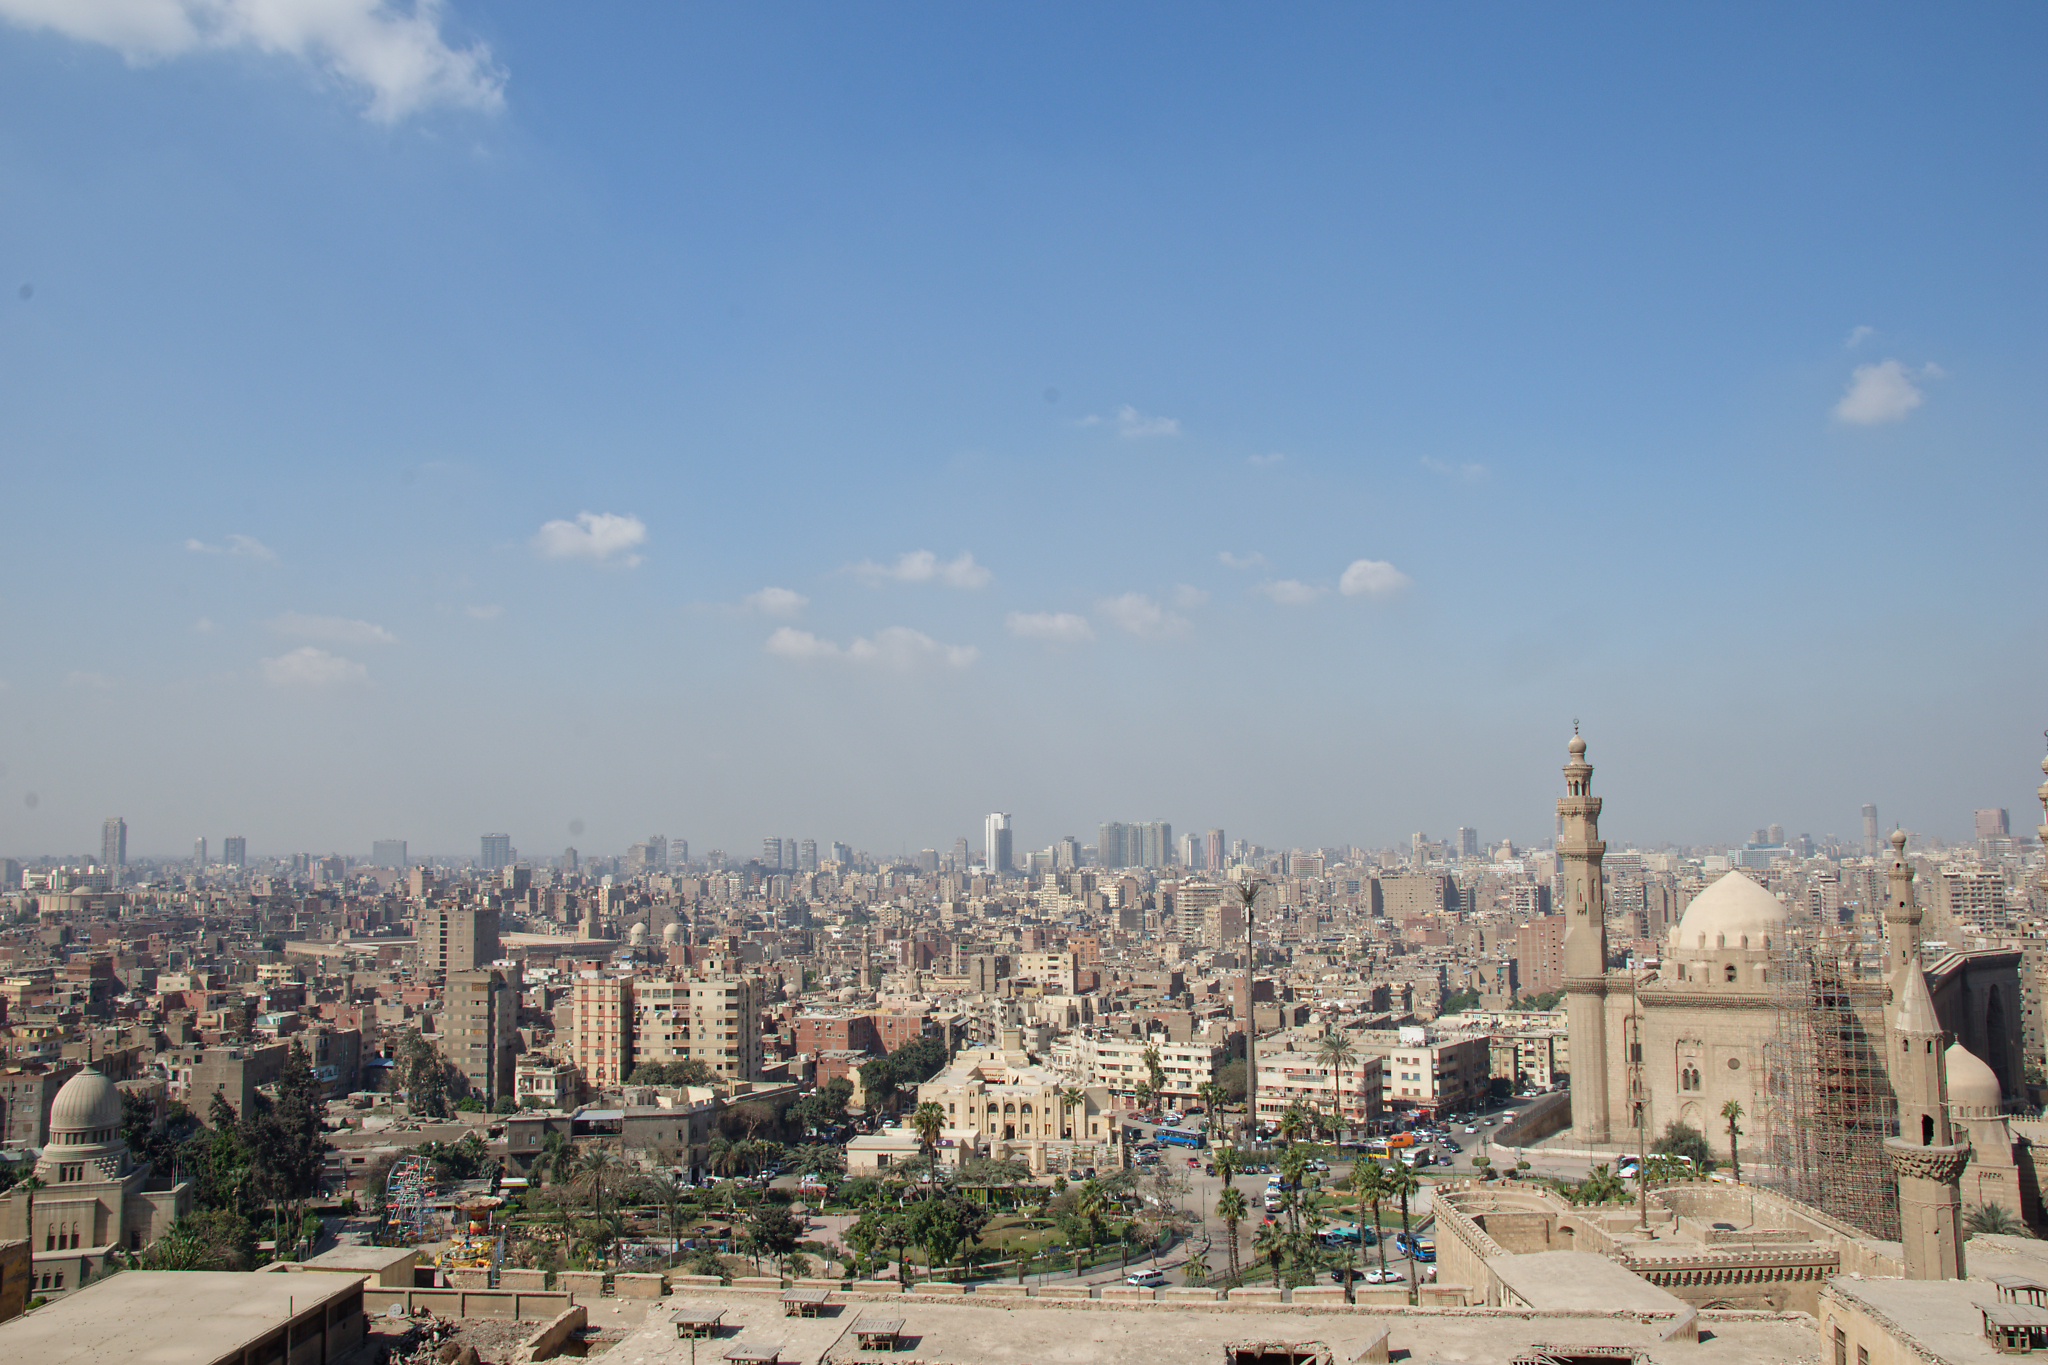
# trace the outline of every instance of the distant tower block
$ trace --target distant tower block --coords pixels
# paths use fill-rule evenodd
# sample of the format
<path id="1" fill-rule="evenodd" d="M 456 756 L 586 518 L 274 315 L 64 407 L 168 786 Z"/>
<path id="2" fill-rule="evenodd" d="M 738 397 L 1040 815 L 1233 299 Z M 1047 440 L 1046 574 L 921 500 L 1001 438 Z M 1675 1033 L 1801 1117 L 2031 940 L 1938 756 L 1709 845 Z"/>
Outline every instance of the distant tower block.
<path id="1" fill-rule="evenodd" d="M 1558 879 L 1566 922 L 1562 949 L 1570 1044 L 1574 1058 L 1588 1059 L 1572 1071 L 1571 1096 L 1574 1135 L 1580 1143 L 1603 1143 L 1613 1139 L 1605 1060 L 1609 1054 L 1605 1000 L 1607 989 L 1606 902 L 1602 871 L 1605 847 L 1597 831 L 1602 801 L 1591 794 L 1592 767 L 1585 761 L 1586 745 L 1575 722 L 1564 773 L 1568 793 L 1556 802 L 1560 833 L 1557 841 Z"/>
<path id="2" fill-rule="evenodd" d="M 1865 804 L 1862 809 L 1864 856 L 1873 857 L 1878 855 L 1880 847 L 1880 837 L 1877 807 L 1873 804 Z"/>

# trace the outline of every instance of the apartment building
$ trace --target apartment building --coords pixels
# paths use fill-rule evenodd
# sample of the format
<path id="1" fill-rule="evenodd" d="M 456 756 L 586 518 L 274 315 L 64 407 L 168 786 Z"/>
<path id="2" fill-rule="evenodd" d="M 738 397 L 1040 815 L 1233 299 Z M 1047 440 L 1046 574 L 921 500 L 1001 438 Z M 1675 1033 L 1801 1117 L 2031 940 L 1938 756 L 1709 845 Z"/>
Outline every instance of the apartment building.
<path id="1" fill-rule="evenodd" d="M 440 901 L 421 905 L 416 916 L 416 968 L 418 981 L 430 984 L 444 982 L 449 973 L 473 971 L 500 959 L 499 910 L 492 906 Z"/>
<path id="2" fill-rule="evenodd" d="M 1487 1034 L 1436 1035 L 1428 1028 L 1404 1027 L 1397 1030 L 1360 1030 L 1354 1035 L 1359 1053 L 1382 1058 L 1381 1086 L 1382 1108 L 1390 1115 L 1409 1113 L 1430 1116 L 1478 1107 L 1488 1095 L 1491 1070 L 1491 1044 Z"/>
<path id="3" fill-rule="evenodd" d="M 1369 1127 L 1383 1119 L 1383 1058 L 1369 1055 L 1358 1056 L 1340 1072 L 1314 1054 L 1286 1051 L 1269 1054 L 1260 1054 L 1257 1096 L 1260 1124 L 1276 1126 L 1282 1114 L 1297 1103 L 1311 1112 L 1327 1116 L 1341 1115 L 1346 1127 Z"/>
<path id="4" fill-rule="evenodd" d="M 758 1079 L 763 1061 L 758 1021 L 764 988 L 758 977 L 720 974 L 693 978 L 609 977 L 587 972 L 575 982 L 570 1056 L 589 1087 L 621 1085 L 641 1063 L 669 1065 L 693 1058 L 703 1062 L 716 1078 L 729 1081 Z"/>
<path id="5" fill-rule="evenodd" d="M 516 963 L 501 963 L 489 967 L 448 973 L 444 993 L 444 1008 L 439 1047 L 443 1057 L 463 1075 L 469 1092 L 490 1107 L 515 1094 L 515 1061 L 520 1042 L 517 1027 L 522 972 Z"/>
<path id="6" fill-rule="evenodd" d="M 1167 1103 L 1196 1102 L 1202 1085 L 1215 1081 L 1216 1072 L 1228 1059 L 1224 1048 L 1203 1042 L 1174 1042 L 1159 1034 L 1147 1040 L 1082 1036 L 1073 1041 L 1074 1068 L 1088 1085 L 1101 1086 L 1121 1097 L 1131 1097 L 1140 1082 L 1150 1083 L 1150 1074 L 1144 1055 L 1148 1047 L 1157 1048 L 1163 1077 L 1162 1098 Z"/>

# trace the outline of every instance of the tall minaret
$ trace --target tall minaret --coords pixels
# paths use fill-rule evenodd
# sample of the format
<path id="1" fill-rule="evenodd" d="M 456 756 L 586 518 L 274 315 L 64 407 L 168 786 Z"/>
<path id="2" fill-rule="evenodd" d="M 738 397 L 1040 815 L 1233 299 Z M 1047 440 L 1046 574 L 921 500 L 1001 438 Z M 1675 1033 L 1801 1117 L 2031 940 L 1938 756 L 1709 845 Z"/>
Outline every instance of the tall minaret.
<path id="1" fill-rule="evenodd" d="M 1902 829 L 1895 828 L 1890 838 L 1893 856 L 1887 872 L 1888 892 L 1884 915 L 1887 929 L 1889 1003 L 1896 1005 L 1901 1000 L 1904 977 L 1909 970 L 1918 972 L 1919 929 L 1923 915 L 1915 900 L 1912 885 L 1915 874 L 1913 866 L 1903 855 L 1907 837 Z"/>
<path id="2" fill-rule="evenodd" d="M 1592 768 L 1585 760 L 1586 745 L 1575 722 L 1564 774 L 1568 793 L 1556 802 L 1561 832 L 1556 843 L 1558 874 L 1566 923 L 1562 949 L 1572 1065 L 1570 1086 L 1574 1136 L 1583 1144 L 1613 1141 L 1608 1080 L 1609 1054 L 1605 997 L 1607 993 L 1607 946 L 1602 865 L 1605 847 L 1597 835 L 1601 800 L 1590 793 Z"/>
<path id="3" fill-rule="evenodd" d="M 1964 1274 L 1960 1181 L 1971 1152 L 1967 1141 L 1958 1141 L 1949 1118 L 1945 1058 L 1949 1039 L 1938 1020 L 1917 952 L 1913 951 L 1897 984 L 1898 994 L 1887 1019 L 1891 1082 L 1897 1101 L 1900 1135 L 1885 1140 L 1886 1155 L 1896 1175 L 1900 1200 L 1900 1233 L 1908 1279 L 1962 1279 Z M 1893 834 L 1894 849 L 1903 846 L 1903 835 Z"/>
<path id="4" fill-rule="evenodd" d="M 2048 848 L 2048 781 L 2044 781 L 2037 793 L 2043 807 L 2043 823 L 2039 828 L 2038 833 L 2044 848 Z M 2044 866 L 2044 872 L 2038 884 L 2044 895 L 2044 900 L 2048 900 L 2048 866 Z M 2044 777 L 2048 777 L 2048 757 L 2044 757 L 2041 764 Z M 2048 738 L 2048 731 L 2044 731 L 2044 738 Z"/>

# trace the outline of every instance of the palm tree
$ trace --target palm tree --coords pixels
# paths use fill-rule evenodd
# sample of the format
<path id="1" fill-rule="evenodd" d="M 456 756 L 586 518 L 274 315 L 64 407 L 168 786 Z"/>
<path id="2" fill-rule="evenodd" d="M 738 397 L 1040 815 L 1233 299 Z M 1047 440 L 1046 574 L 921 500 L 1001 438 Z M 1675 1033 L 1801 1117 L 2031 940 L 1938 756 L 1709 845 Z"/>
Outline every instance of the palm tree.
<path id="1" fill-rule="evenodd" d="M 1984 1204 L 1970 1207 L 1965 1213 L 1964 1226 L 1967 1233 L 2032 1237 L 2031 1231 L 2000 1204 Z"/>
<path id="2" fill-rule="evenodd" d="M 1163 1096 L 1166 1087 L 1166 1080 L 1158 1046 L 1148 1043 L 1141 1055 L 1141 1060 L 1146 1069 L 1152 1093 Z"/>
<path id="3" fill-rule="evenodd" d="M 1331 1068 L 1335 1089 L 1335 1118 L 1339 1147 L 1341 1151 L 1342 1128 L 1344 1123 L 1342 1104 L 1344 1070 L 1355 1063 L 1356 1046 L 1350 1035 L 1342 1029 L 1333 1029 L 1320 1040 L 1317 1049 L 1318 1060 Z"/>
<path id="4" fill-rule="evenodd" d="M 1086 1094 L 1080 1087 L 1067 1087 L 1060 1092 L 1058 1097 L 1063 1107 L 1062 1126 L 1065 1131 L 1062 1135 L 1070 1140 L 1077 1135 L 1072 1122 L 1072 1116 L 1075 1111 L 1081 1111 L 1085 1115 Z"/>
<path id="5" fill-rule="evenodd" d="M 1206 1285 L 1210 1275 L 1205 1253 L 1198 1248 L 1191 1251 L 1185 1259 L 1182 1267 L 1185 1285 L 1198 1287 Z"/>
<path id="6" fill-rule="evenodd" d="M 1149 1081 L 1141 1079 L 1136 1084 L 1133 1091 L 1134 1101 L 1138 1110 L 1142 1112 L 1149 1112 L 1154 1091 Z"/>
<path id="7" fill-rule="evenodd" d="M 1372 1226 L 1377 1244 L 1380 1269 L 1384 1272 L 1386 1264 L 1385 1243 L 1380 1231 L 1380 1215 L 1382 1202 L 1391 1192 L 1387 1171 L 1375 1160 L 1365 1159 L 1354 1163 L 1348 1183 L 1350 1191 L 1358 1201 L 1357 1213 L 1362 1227 L 1365 1204 L 1369 1202 L 1372 1210 Z M 1360 1256 L 1362 1262 L 1364 1246 L 1363 1236 L 1361 1231 Z"/>
<path id="8" fill-rule="evenodd" d="M 739 1160 L 735 1145 L 731 1139 L 721 1134 L 712 1138 L 707 1146 L 706 1169 L 711 1175 L 722 1177 L 729 1176 L 737 1169 Z"/>
<path id="9" fill-rule="evenodd" d="M 1308 1128 L 1308 1116 L 1297 1101 L 1284 1110 L 1278 1122 L 1278 1131 L 1281 1138 L 1290 1144 Z"/>
<path id="10" fill-rule="evenodd" d="M 1734 1180 L 1740 1184 L 1740 1171 L 1738 1142 L 1742 1132 L 1738 1125 L 1738 1120 L 1746 1113 L 1737 1099 L 1729 1098 L 1720 1111 L 1722 1117 L 1726 1120 L 1731 1146 L 1731 1164 Z"/>
<path id="11" fill-rule="evenodd" d="M 1217 1215 L 1226 1225 L 1229 1249 L 1230 1275 L 1234 1283 L 1239 1273 L 1239 1226 L 1248 1214 L 1247 1202 L 1244 1193 L 1226 1185 L 1217 1198 Z"/>
<path id="12" fill-rule="evenodd" d="M 934 1101 L 924 1101 L 911 1113 L 910 1126 L 918 1133 L 920 1146 L 931 1163 L 930 1189 L 935 1191 L 937 1168 L 937 1146 L 945 1125 L 944 1111 Z"/>
<path id="13" fill-rule="evenodd" d="M 649 1187 L 656 1201 L 662 1205 L 671 1234 L 671 1257 L 679 1251 L 681 1216 L 689 1187 L 678 1177 L 670 1171 L 658 1171 L 649 1179 Z"/>
<path id="14" fill-rule="evenodd" d="M 1213 1164 L 1217 1175 L 1221 1178 L 1226 1189 L 1231 1187 L 1234 1176 L 1241 1168 L 1239 1155 L 1234 1147 L 1227 1146 L 1216 1149 Z"/>
<path id="15" fill-rule="evenodd" d="M 1410 1233 L 1410 1197 L 1421 1190 L 1421 1182 L 1412 1169 L 1406 1163 L 1396 1161 L 1392 1166 L 1386 1177 L 1388 1193 L 1398 1198 L 1403 1230 L 1403 1244 L 1409 1248 L 1409 1277 L 1411 1292 L 1415 1287 L 1415 1274 Z"/>
<path id="16" fill-rule="evenodd" d="M 1578 1188 L 1577 1192 L 1580 1202 L 1593 1203 L 1603 1203 L 1620 1198 L 1626 1191 L 1621 1179 L 1607 1163 L 1601 1163 L 1592 1166 L 1587 1178 Z M 1637 1178 L 1646 1178 L 1646 1173 Z"/>

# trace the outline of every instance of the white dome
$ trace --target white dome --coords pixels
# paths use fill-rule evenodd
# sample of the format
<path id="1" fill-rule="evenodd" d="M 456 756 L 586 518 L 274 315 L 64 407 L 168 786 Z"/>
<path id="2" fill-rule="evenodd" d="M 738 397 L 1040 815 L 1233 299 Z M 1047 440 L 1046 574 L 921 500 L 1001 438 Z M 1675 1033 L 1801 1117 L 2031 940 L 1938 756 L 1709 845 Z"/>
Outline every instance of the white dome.
<path id="1" fill-rule="evenodd" d="M 1772 894 L 1741 871 L 1730 871 L 1717 880 L 1689 904 L 1678 926 L 1676 948 L 1682 951 L 1749 948 L 1763 949 L 1772 937 L 1783 932 L 1787 917 L 1786 907 Z"/>
<path id="2" fill-rule="evenodd" d="M 2003 1104 L 2002 1086 L 1991 1067 L 1958 1042 L 1950 1045 L 1945 1052 L 1945 1065 L 1949 1100 L 1952 1107 L 1964 1111 L 2001 1112 Z"/>
<path id="3" fill-rule="evenodd" d="M 628 943 L 635 945 L 645 944 L 647 938 L 647 925 L 643 922 L 635 922 L 628 931 Z"/>
<path id="4" fill-rule="evenodd" d="M 114 1083 L 96 1068 L 88 1066 L 61 1087 L 53 1102 L 49 1126 L 52 1134 L 89 1134 L 106 1133 L 106 1137 L 87 1136 L 81 1140 L 91 1143 L 110 1141 L 119 1134 L 123 1121 L 123 1106 L 120 1092 Z"/>
<path id="5" fill-rule="evenodd" d="M 677 921 L 673 921 L 664 927 L 662 934 L 662 940 L 664 944 L 672 946 L 681 943 L 683 931 L 681 923 Z"/>

